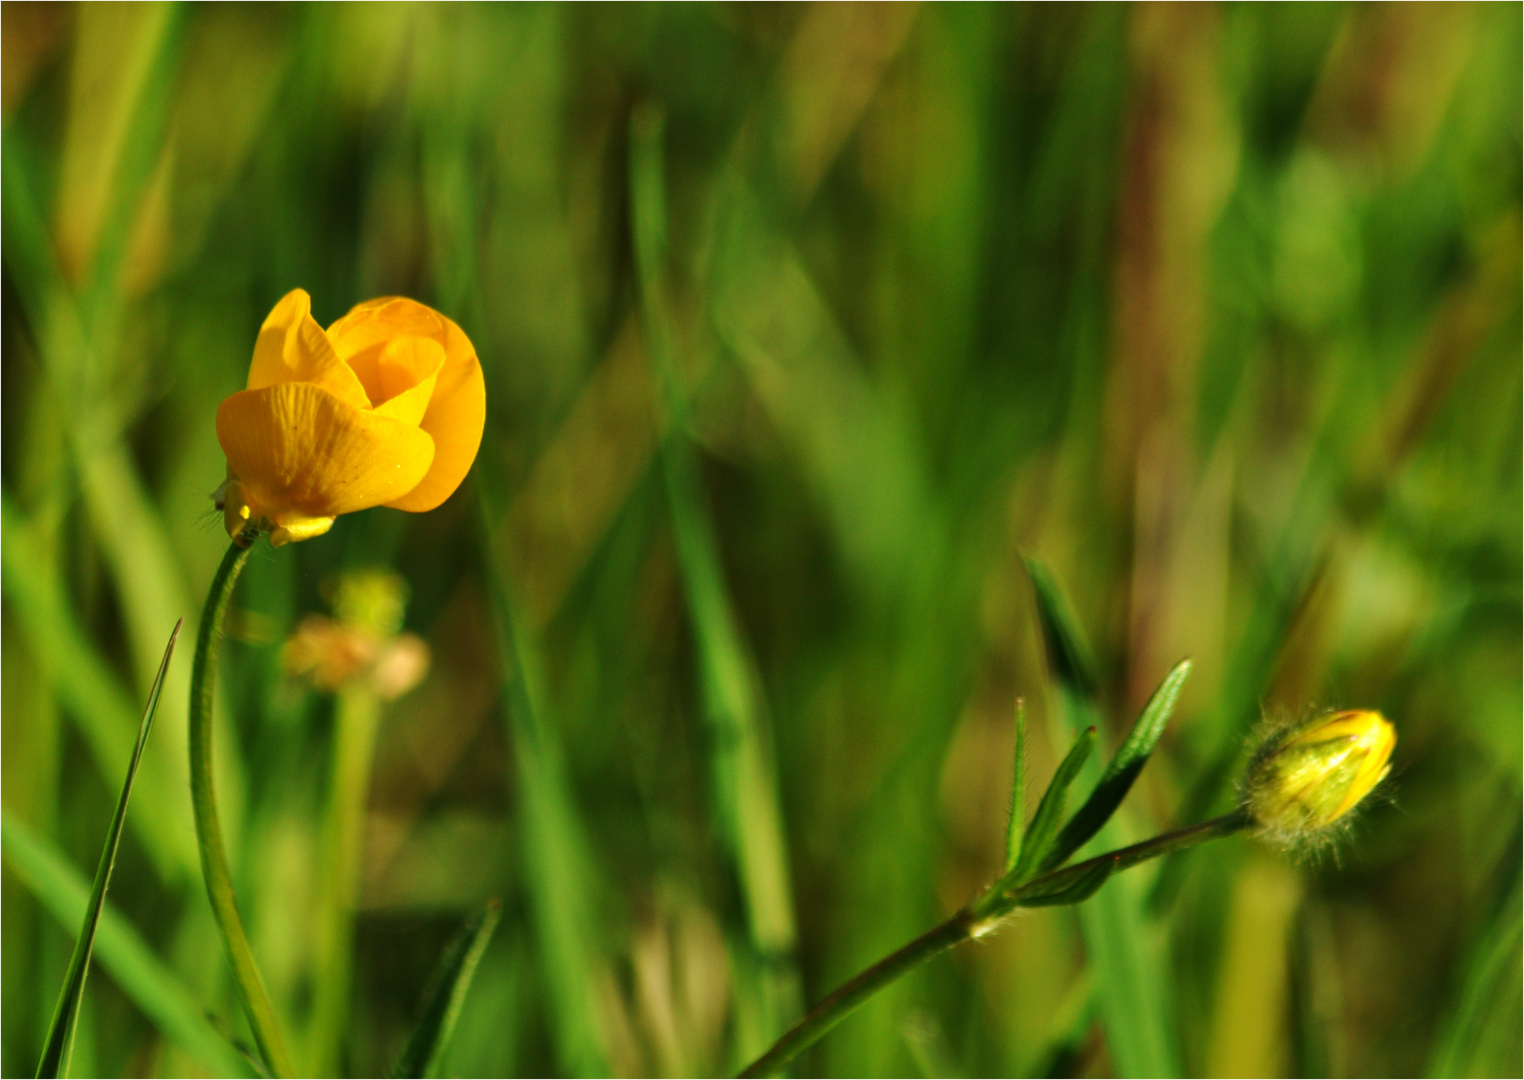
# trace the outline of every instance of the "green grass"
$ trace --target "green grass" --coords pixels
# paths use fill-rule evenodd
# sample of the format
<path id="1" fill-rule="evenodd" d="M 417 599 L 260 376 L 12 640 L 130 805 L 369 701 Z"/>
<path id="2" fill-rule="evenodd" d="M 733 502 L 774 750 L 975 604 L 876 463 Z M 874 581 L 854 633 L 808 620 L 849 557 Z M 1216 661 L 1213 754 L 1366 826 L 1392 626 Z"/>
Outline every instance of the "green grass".
<path id="1" fill-rule="evenodd" d="M 371 769 L 343 1072 L 390 1071 L 426 1009 L 425 987 L 462 923 L 493 895 L 504 903 L 437 1069 L 475 1075 L 716 1073 L 740 1067 L 807 1003 L 946 917 L 1002 873 L 1017 698 L 1026 700 L 1026 776 L 1047 779 L 1080 730 L 1097 727 L 1085 794 L 1173 664 L 1193 660 L 1169 727 L 1100 843 L 1125 844 L 1230 808 L 1246 740 L 1262 720 L 1320 704 L 1382 709 L 1399 731 L 1389 797 L 1364 811 L 1334 859 L 1294 865 L 1240 837 L 1121 874 L 1077 910 L 1036 909 L 996 936 L 933 961 L 864 1006 L 802 1059 L 812 1074 L 1512 1074 L 1520 1071 L 1517 838 L 1521 817 L 1520 18 L 1518 7 L 1253 6 L 1157 8 L 1122 6 L 5 6 L 1 455 L 5 661 L 0 785 L 5 792 L 0 1071 L 33 1071 L 80 917 L 95 860 L 168 625 L 196 614 L 226 542 L 206 497 L 224 477 L 214 410 L 244 379 L 256 328 L 279 295 L 301 285 L 325 324 L 372 295 L 407 293 L 459 321 L 481 353 L 490 405 L 481 459 L 458 495 L 427 516 L 364 511 L 313 542 L 255 552 L 232 603 L 216 718 L 220 800 L 236 895 L 293 1052 L 306 1055 L 335 702 L 281 674 L 280 645 L 341 572 L 381 565 L 410 583 L 407 625 L 434 650 L 428 681 L 383 710 Z M 250 1046 L 199 879 L 187 788 L 187 656 L 172 666 L 135 792 L 80 1014 L 75 1070 L 138 1075 L 248 1069 L 219 1033 Z M 1048 566 L 1074 652 L 1056 654 L 1026 567 Z"/>

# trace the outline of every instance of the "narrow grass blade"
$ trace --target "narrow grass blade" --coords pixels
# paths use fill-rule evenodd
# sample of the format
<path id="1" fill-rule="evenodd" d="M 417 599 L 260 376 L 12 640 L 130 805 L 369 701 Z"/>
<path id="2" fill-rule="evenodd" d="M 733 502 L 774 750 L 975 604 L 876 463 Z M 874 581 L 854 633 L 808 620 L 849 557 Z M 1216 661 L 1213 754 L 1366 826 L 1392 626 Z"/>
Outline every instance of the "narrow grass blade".
<path id="1" fill-rule="evenodd" d="M 1011 802 L 1007 829 L 1005 874 L 1011 873 L 1019 862 L 1022 849 L 1025 816 L 1026 730 L 1024 700 L 1018 697 L 1015 710 L 1016 734 Z"/>
<path id="2" fill-rule="evenodd" d="M 501 902 L 494 897 L 471 916 L 461 931 L 446 949 L 426 991 L 421 1019 L 409 1038 L 392 1071 L 392 1077 L 426 1077 L 436 1075 L 479 964 L 501 917 Z"/>
<path id="3" fill-rule="evenodd" d="M 132 926 L 110 903 L 102 905 L 96 924 L 95 954 L 101 965 L 127 997 L 163 1034 L 206 1066 L 215 1075 L 249 1077 L 260 1075 L 251 1062 L 224 1038 L 208 1020 L 196 998 L 160 960 Z M 66 927 L 78 926 L 91 907 L 91 891 L 86 879 L 56 848 L 7 812 L 0 815 L 0 843 L 7 861 L 17 877 L 60 924 Z"/>
<path id="4" fill-rule="evenodd" d="M 66 1073 L 82 995 L 99 922 L 121 837 L 134 778 L 149 736 L 163 683 L 183 620 L 176 622 L 168 641 L 142 717 L 136 742 L 98 866 L 84 919 L 50 1025 L 37 1071 L 37 1077 L 56 1077 Z"/>
<path id="5" fill-rule="evenodd" d="M 1092 701 L 1096 695 L 1097 681 L 1093 660 L 1071 611 L 1050 571 L 1035 557 L 1027 557 L 1025 561 L 1036 594 L 1040 625 L 1052 674 L 1065 691 L 1084 701 Z"/>
<path id="6" fill-rule="evenodd" d="M 1094 751 L 1096 739 L 1096 728 L 1090 727 L 1079 734 L 1069 752 L 1056 771 L 1039 804 L 1025 838 L 1016 870 L 1016 880 L 1020 881 L 1034 872 L 1044 859 L 1052 843 L 1064 813 L 1067 792 Z"/>
<path id="7" fill-rule="evenodd" d="M 1190 660 L 1183 660 L 1170 671 L 1150 699 L 1132 730 L 1114 756 L 1089 798 L 1063 828 L 1040 866 L 1042 871 L 1061 865 L 1102 828 L 1119 806 L 1158 743 L 1191 669 Z"/>

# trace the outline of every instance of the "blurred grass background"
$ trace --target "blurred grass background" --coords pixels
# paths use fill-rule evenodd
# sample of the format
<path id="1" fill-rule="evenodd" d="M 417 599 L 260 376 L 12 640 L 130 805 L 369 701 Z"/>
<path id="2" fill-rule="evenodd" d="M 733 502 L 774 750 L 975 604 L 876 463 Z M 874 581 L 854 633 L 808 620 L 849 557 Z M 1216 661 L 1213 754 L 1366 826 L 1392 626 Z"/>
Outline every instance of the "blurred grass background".
<path id="1" fill-rule="evenodd" d="M 832 986 L 954 909 L 999 871 L 1016 696 L 1028 701 L 1034 782 L 1045 781 L 1068 737 L 1043 654 L 1023 555 L 1052 568 L 1093 648 L 1108 749 L 1174 660 L 1196 659 L 1177 719 L 1124 811 L 1118 837 L 1133 840 L 1228 806 L 1244 739 L 1262 717 L 1318 704 L 1381 708 L 1399 729 L 1391 797 L 1364 814 L 1336 856 L 1297 865 L 1241 837 L 1113 882 L 1084 911 L 1046 910 L 928 966 L 852 1017 L 804 1060 L 806 1075 L 1518 1075 L 1521 1069 L 1521 29 L 1519 5 L 3 5 L 3 24 L 3 1071 L 30 1076 L 73 939 L 27 852 L 93 867 L 154 663 L 176 616 L 195 617 L 226 540 L 207 498 L 223 477 L 214 408 L 243 382 L 257 326 L 278 297 L 300 285 L 325 324 L 375 294 L 410 294 L 456 318 L 477 346 L 488 381 L 489 425 L 473 476 L 435 513 L 356 513 L 322 540 L 255 554 L 235 599 L 220 710 L 225 825 L 256 953 L 302 1060 L 336 1013 L 315 968 L 335 700 L 282 674 L 280 644 L 356 570 L 390 569 L 410 587 L 405 624 L 433 648 L 429 677 L 381 713 L 365 805 L 352 990 L 332 1062 L 355 1076 L 382 1071 L 405 1040 L 429 971 L 467 912 L 495 893 L 506 907 L 444 1067 L 453 1075 L 705 1074 L 738 1068 Z M 109 897 L 185 997 L 248 1042 L 197 872 L 186 777 L 187 652 L 175 660 Z M 101 944 L 81 1023 L 74 1075 L 203 1075 L 217 1063 L 153 1021 L 153 996 Z"/>

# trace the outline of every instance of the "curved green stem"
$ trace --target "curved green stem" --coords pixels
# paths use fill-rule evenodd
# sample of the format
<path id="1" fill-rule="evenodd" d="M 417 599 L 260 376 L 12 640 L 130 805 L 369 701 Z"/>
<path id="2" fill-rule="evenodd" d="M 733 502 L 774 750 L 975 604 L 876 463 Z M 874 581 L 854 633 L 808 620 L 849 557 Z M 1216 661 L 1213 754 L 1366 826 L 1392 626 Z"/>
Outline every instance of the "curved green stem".
<path id="1" fill-rule="evenodd" d="M 213 580 L 202 615 L 192 673 L 189 722 L 191 788 L 203 875 L 214 915 L 224 940 L 239 994 L 255 1040 L 268 1068 L 275 1077 L 289 1077 L 294 1075 L 264 983 L 258 971 L 238 913 L 219 821 L 215 790 L 212 721 L 216 662 L 223 621 L 233 588 L 250 552 L 236 543 L 229 548 Z"/>
<path id="2" fill-rule="evenodd" d="M 885 986 L 932 957 L 973 936 L 971 914 L 965 909 L 859 974 L 819 1003 L 769 1050 L 738 1075 L 742 1077 L 778 1077 L 794 1058 L 825 1035 L 858 1006 Z"/>
<path id="3" fill-rule="evenodd" d="M 1020 907 L 1077 902 L 1092 894 L 1110 874 L 1204 841 L 1225 836 L 1249 826 L 1245 813 L 1239 811 L 1168 833 L 1143 842 L 1039 875 L 1014 887 L 1004 878 L 952 917 L 868 968 L 825 998 L 757 1060 L 740 1073 L 739 1077 L 777 1077 L 803 1051 L 810 1047 L 871 996 L 923 962 L 966 940 L 987 934 L 1005 916 Z"/>

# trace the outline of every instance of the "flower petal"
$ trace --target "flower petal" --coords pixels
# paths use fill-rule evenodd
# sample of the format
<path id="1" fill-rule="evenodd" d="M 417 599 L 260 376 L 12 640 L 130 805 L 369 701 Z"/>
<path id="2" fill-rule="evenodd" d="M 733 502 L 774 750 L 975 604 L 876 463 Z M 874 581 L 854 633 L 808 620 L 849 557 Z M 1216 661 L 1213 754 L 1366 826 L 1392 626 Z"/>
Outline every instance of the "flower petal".
<path id="1" fill-rule="evenodd" d="M 445 330 L 440 316 L 430 308 L 407 298 L 387 297 L 363 302 L 329 327 L 328 335 L 341 359 L 355 372 L 373 404 L 380 404 L 396 394 L 395 390 L 389 393 L 382 384 L 377 364 L 388 343 L 403 337 L 420 337 L 430 339 L 443 346 L 445 338 Z"/>
<path id="2" fill-rule="evenodd" d="M 432 439 L 425 432 L 399 419 L 349 405 L 319 385 L 305 382 L 287 382 L 234 394 L 220 404 L 217 416 L 217 436 L 246 498 L 258 513 L 276 520 L 293 512 L 306 517 L 333 516 L 393 502 L 407 495 L 428 473 L 436 455 Z"/>
<path id="3" fill-rule="evenodd" d="M 328 336 L 310 314 L 310 298 L 304 289 L 294 289 L 278 302 L 262 326 L 257 339 L 246 389 L 255 390 L 284 383 L 309 383 L 323 387 L 342 401 L 357 408 L 367 408 L 370 404 L 360 380 L 335 350 Z"/>
<path id="4" fill-rule="evenodd" d="M 404 297 L 382 297 L 360 303 L 328 328 L 328 335 L 340 357 L 347 360 L 362 351 L 398 336 L 408 335 L 429 337 L 443 341 L 445 319 L 428 306 Z"/>
<path id="5" fill-rule="evenodd" d="M 432 438 L 435 450 L 432 463 L 426 476 L 404 495 L 387 502 L 388 506 L 412 512 L 423 512 L 437 507 L 455 491 L 470 469 L 480 446 L 485 420 L 485 388 L 482 370 L 474 348 L 464 332 L 451 320 L 441 315 L 436 315 L 444 327 L 445 364 L 438 374 L 433 394 L 419 427 Z"/>
<path id="6" fill-rule="evenodd" d="M 391 416 L 416 428 L 425 414 L 436 388 L 437 378 L 446 363 L 446 355 L 442 346 L 431 338 L 403 337 L 387 343 L 380 352 L 375 365 L 376 382 L 386 397 L 373 409 L 377 414 Z"/>

